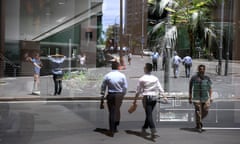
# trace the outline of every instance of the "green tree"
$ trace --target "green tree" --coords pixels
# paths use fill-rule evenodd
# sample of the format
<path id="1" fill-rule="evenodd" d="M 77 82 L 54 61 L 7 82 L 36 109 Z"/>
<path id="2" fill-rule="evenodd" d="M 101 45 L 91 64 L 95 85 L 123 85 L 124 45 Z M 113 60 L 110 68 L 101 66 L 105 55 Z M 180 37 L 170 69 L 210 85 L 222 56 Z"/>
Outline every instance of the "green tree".
<path id="1" fill-rule="evenodd" d="M 196 41 L 197 38 L 200 39 L 200 42 L 203 41 L 204 35 L 204 22 L 209 20 L 210 16 L 210 11 L 209 7 L 216 5 L 216 1 L 214 0 L 204 0 L 206 1 L 198 0 L 156 0 L 149 5 L 151 5 L 150 12 L 154 17 L 158 16 L 158 18 L 163 18 L 161 19 L 157 19 L 155 24 L 151 30 L 149 32 L 150 35 L 154 34 L 159 29 L 165 24 L 170 22 L 171 25 L 179 26 L 180 25 L 185 25 L 187 28 L 190 44 L 190 56 L 194 55 L 193 54 Z M 169 17 L 165 16 L 166 12 Z"/>

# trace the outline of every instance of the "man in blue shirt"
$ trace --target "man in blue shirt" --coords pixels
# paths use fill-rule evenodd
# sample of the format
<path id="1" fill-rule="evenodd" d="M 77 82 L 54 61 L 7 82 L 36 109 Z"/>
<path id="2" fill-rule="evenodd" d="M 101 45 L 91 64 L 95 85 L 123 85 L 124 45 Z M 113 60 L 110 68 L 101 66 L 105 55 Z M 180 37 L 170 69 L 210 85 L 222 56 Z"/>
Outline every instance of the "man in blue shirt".
<path id="1" fill-rule="evenodd" d="M 158 65 L 159 53 L 156 51 L 154 51 L 151 57 L 152 58 L 153 70 L 153 71 L 157 71 L 158 67 Z"/>
<path id="2" fill-rule="evenodd" d="M 54 85 L 54 95 L 60 95 L 62 90 L 62 84 L 63 72 L 61 66 L 64 61 L 66 57 L 62 55 L 56 54 L 57 55 L 48 56 L 49 59 L 52 63 L 52 70 Z"/>
<path id="3" fill-rule="evenodd" d="M 101 101 L 101 108 L 103 108 L 104 98 L 105 93 L 107 93 L 106 100 L 107 98 L 107 104 L 109 112 L 109 135 L 113 137 L 115 132 L 117 132 L 117 127 L 120 123 L 120 109 L 122 102 L 123 98 L 127 91 L 127 83 L 126 76 L 122 73 L 118 71 L 119 65 L 119 63 L 115 61 L 113 62 L 112 63 L 112 71 L 108 73 L 104 76 L 103 81 L 101 87 L 101 96 L 102 94 Z"/>

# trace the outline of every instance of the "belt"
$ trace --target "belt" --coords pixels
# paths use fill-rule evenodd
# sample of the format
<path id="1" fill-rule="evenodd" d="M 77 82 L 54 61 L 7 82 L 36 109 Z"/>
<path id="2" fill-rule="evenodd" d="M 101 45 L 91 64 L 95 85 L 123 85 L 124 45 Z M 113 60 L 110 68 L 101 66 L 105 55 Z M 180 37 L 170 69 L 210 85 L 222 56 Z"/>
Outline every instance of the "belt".
<path id="1" fill-rule="evenodd" d="M 154 95 L 144 95 L 144 97 L 149 98 L 156 98 L 158 96 Z"/>
<path id="2" fill-rule="evenodd" d="M 122 94 L 122 92 L 108 92 L 109 95 L 114 94 Z"/>

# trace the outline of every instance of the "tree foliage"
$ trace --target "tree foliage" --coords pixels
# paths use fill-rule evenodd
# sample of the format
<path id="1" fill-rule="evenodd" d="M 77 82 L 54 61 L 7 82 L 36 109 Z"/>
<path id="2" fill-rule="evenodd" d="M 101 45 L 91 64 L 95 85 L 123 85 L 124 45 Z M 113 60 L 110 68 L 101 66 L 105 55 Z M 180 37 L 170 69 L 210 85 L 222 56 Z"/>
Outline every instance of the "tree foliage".
<path id="1" fill-rule="evenodd" d="M 178 27 L 179 26 L 185 25 L 187 27 L 188 31 L 189 38 L 190 44 L 190 55 L 192 56 L 196 41 L 196 39 L 200 39 L 200 40 L 204 38 L 204 22 L 209 21 L 210 17 L 210 8 L 208 8 L 216 5 L 216 0 L 204 0 L 206 1 L 198 0 L 156 0 L 150 4 L 149 7 L 150 7 L 149 12 L 150 15 L 153 15 L 151 21 L 156 22 L 152 25 L 152 29 L 149 31 L 149 35 L 153 35 L 163 26 L 168 22 L 169 23 L 170 21 L 170 24 Z M 169 16 L 168 18 L 167 20 L 167 15 Z"/>

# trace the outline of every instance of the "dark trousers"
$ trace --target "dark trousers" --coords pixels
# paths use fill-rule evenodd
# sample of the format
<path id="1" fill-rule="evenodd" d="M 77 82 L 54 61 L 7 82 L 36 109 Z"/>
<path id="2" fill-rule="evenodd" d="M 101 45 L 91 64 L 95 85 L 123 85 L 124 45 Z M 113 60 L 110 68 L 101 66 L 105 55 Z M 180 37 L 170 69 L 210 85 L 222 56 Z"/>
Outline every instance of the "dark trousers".
<path id="1" fill-rule="evenodd" d="M 153 71 L 157 71 L 158 67 L 158 63 L 156 59 L 153 59 L 152 61 L 153 67 Z"/>
<path id="2" fill-rule="evenodd" d="M 185 73 L 186 77 L 190 77 L 190 74 L 191 64 L 184 64 L 185 66 Z"/>
<path id="3" fill-rule="evenodd" d="M 55 87 L 54 91 L 54 95 L 58 95 L 56 94 L 60 95 L 62 90 L 62 79 L 63 75 L 61 74 L 53 74 L 54 87 Z"/>
<path id="4" fill-rule="evenodd" d="M 145 129 L 149 128 L 153 131 L 155 131 L 155 126 L 152 113 L 156 104 L 156 97 L 154 98 L 151 96 L 144 96 L 143 99 L 143 105 L 145 112 L 146 117 L 145 120 L 144 124 L 142 128 Z"/>
<path id="5" fill-rule="evenodd" d="M 123 96 L 122 94 L 108 94 L 107 97 L 107 102 L 109 113 L 109 127 L 110 131 L 115 132 L 117 129 L 117 127 L 120 123 L 120 108 L 122 104 Z"/>
<path id="6" fill-rule="evenodd" d="M 164 70 L 166 65 L 166 58 L 163 58 L 162 61 L 162 70 Z"/>

